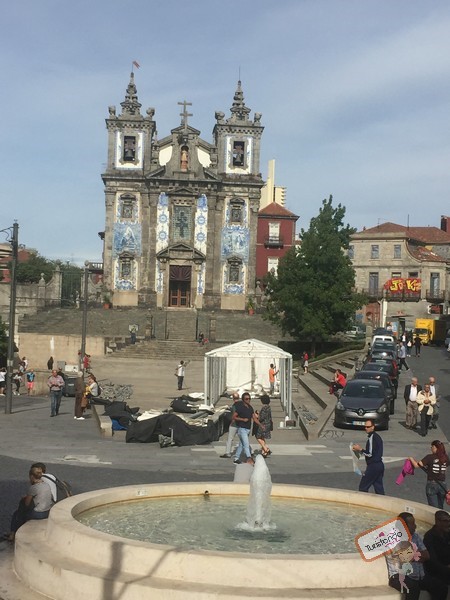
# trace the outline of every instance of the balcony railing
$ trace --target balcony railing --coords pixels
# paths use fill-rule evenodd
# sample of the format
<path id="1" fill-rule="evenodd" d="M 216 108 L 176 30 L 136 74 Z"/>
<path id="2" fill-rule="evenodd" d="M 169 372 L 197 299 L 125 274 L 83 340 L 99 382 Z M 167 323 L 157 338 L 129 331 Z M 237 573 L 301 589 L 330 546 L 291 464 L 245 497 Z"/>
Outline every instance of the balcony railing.
<path id="1" fill-rule="evenodd" d="M 367 295 L 370 300 L 381 300 L 383 297 L 384 288 L 370 287 L 367 289 L 363 289 L 361 290 L 363 294 Z"/>
<path id="2" fill-rule="evenodd" d="M 426 299 L 428 302 L 432 302 L 439 303 L 444 301 L 445 299 L 445 293 L 443 290 L 437 289 L 433 289 L 431 290 L 426 290 Z"/>
<path id="3" fill-rule="evenodd" d="M 284 241 L 282 236 L 267 236 L 264 241 L 264 245 L 267 247 L 283 247 L 284 245 Z"/>

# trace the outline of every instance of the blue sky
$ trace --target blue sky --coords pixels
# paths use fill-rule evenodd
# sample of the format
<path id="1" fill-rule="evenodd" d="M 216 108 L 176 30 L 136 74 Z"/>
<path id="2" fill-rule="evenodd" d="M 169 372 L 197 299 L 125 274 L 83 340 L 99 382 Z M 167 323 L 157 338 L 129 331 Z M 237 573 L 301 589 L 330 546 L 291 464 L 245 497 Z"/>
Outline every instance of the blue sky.
<path id="1" fill-rule="evenodd" d="M 3 142 L 0 151 L 2 169 L 1 230 L 18 220 L 20 242 L 49 258 L 78 261 L 101 259 L 102 247 L 96 232 L 104 230 L 104 194 L 100 175 L 106 162 L 107 140 L 105 125 L 109 105 L 119 106 L 124 97 L 133 59 L 140 62 L 135 81 L 143 111 L 153 105 L 160 139 L 180 123 L 178 100 L 192 101 L 190 124 L 202 131 L 202 137 L 211 142 L 215 110 L 223 110 L 228 116 L 240 69 L 246 105 L 262 114 L 263 134 L 261 168 L 265 178 L 268 159 L 276 158 L 276 184 L 287 186 L 287 207 L 300 216 L 299 226 L 306 228 L 330 194 L 347 209 L 347 222 L 359 229 L 390 221 L 418 226 L 439 225 L 441 214 L 449 214 L 450 168 L 450 3 L 446 0 L 316 0 L 193 0 L 120 0 L 18 0 L 3 7 L 0 26 L 2 83 L 1 101 Z"/>

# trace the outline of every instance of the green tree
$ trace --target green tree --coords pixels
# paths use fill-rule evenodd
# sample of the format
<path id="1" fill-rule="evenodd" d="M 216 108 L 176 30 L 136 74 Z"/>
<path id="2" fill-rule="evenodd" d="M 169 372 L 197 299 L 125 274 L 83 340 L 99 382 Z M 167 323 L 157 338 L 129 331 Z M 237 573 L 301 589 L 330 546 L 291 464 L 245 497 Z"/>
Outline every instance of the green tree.
<path id="1" fill-rule="evenodd" d="M 55 266 L 53 262 L 38 254 L 33 252 L 26 261 L 19 261 L 16 268 L 16 279 L 18 283 L 37 283 L 41 279 L 41 275 L 43 272 L 45 281 L 48 282 L 52 277 Z M 11 268 L 11 263 L 9 263 L 9 268 Z"/>
<path id="2" fill-rule="evenodd" d="M 36 283 L 40 281 L 42 273 L 44 276 L 44 281 L 49 282 L 53 275 L 57 266 L 61 269 L 62 276 L 61 302 L 63 306 L 74 305 L 77 292 L 79 296 L 81 289 L 81 281 L 83 269 L 69 262 L 64 262 L 60 260 L 50 260 L 40 255 L 36 251 L 30 254 L 27 260 L 18 262 L 16 269 L 16 279 L 18 283 Z M 11 263 L 8 264 L 9 268 L 11 268 Z"/>
<path id="3" fill-rule="evenodd" d="M 279 325 L 284 333 L 288 333 L 298 340 L 308 340 L 312 342 L 314 351 L 315 341 L 327 340 L 329 336 L 347 329 L 357 309 L 363 305 L 365 299 L 363 295 L 354 293 L 355 272 L 345 251 L 349 248 L 350 235 L 356 231 L 348 225 L 344 225 L 345 207 L 340 205 L 333 207 L 331 195 L 328 200 L 324 199 L 318 216 L 313 218 L 307 231 L 301 230 L 301 247 L 289 251 L 280 261 L 277 275 L 269 274 L 267 280 L 268 300 L 266 318 Z"/>

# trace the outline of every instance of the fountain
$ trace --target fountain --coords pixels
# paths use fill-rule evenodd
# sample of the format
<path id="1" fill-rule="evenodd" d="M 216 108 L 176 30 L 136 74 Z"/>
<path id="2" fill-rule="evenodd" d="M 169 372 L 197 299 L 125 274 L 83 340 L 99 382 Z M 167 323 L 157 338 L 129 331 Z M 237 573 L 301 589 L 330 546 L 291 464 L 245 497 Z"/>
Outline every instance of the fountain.
<path id="1" fill-rule="evenodd" d="M 351 516 L 368 508 L 379 512 L 379 522 L 404 510 L 413 510 L 417 520 L 433 523 L 434 510 L 427 506 L 394 498 L 326 488 L 289 485 L 272 485 L 269 472 L 262 458 L 257 458 L 249 492 L 248 484 L 220 483 L 183 483 L 136 485 L 91 492 L 70 498 L 54 506 L 47 521 L 30 521 L 19 530 L 16 538 L 15 569 L 19 577 L 30 587 L 55 600 L 140 600 L 145 597 L 153 597 L 159 600 L 194 600 L 260 598 L 266 600 L 322 598 L 398 599 L 398 593 L 388 587 L 384 559 L 365 563 L 351 546 L 346 552 L 331 550 L 331 554 L 314 554 L 310 552 L 320 537 L 327 539 L 331 521 L 321 519 L 324 509 L 346 510 Z M 168 508 L 169 520 L 176 523 L 175 531 L 187 523 L 187 530 L 193 532 L 198 529 L 200 542 L 175 540 L 154 542 L 113 535 L 87 526 L 81 522 L 94 509 L 108 508 L 109 521 L 115 520 L 112 512 L 133 505 L 137 508 L 154 502 Z M 248 529 L 245 533 L 251 540 L 250 549 L 237 552 L 234 547 L 239 545 L 233 536 L 227 550 L 211 549 L 201 525 L 202 515 L 224 500 L 223 518 L 218 519 L 223 529 Z M 298 516 L 291 518 L 287 525 L 278 526 L 279 503 L 299 504 Z M 259 545 L 253 541 L 263 537 L 269 540 L 274 530 L 284 535 L 273 554 L 258 550 Z M 239 520 L 231 521 L 227 501 L 238 505 L 242 523 L 245 512 L 243 499 L 249 495 L 246 524 L 237 527 Z M 295 537 L 301 538 L 307 525 L 312 536 L 303 550 L 288 553 Z M 304 502 L 314 504 L 319 517 L 312 527 L 302 507 Z M 170 503 L 181 500 L 192 507 L 175 518 Z M 151 509 L 147 517 L 138 522 L 138 530 L 159 518 L 157 511 Z M 333 527 L 339 539 L 346 526 Z M 272 504 L 271 518 L 270 487 Z"/>
<path id="2" fill-rule="evenodd" d="M 247 523 L 249 528 L 266 529 L 270 529 L 271 505 L 270 496 L 272 488 L 272 483 L 269 470 L 263 457 L 259 454 L 256 458 L 254 469 L 250 481 L 250 494 L 247 506 Z"/>

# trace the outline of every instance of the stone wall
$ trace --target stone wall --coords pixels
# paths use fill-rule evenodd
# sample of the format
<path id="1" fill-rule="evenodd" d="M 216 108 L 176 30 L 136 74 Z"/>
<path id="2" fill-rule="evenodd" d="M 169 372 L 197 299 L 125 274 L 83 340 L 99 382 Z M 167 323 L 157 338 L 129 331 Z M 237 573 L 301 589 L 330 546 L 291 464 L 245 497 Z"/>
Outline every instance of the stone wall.
<path id="1" fill-rule="evenodd" d="M 58 361 L 64 361 L 68 364 L 78 364 L 78 353 L 81 346 L 81 335 L 54 335 L 31 333 L 21 333 L 18 341 L 19 353 L 21 357 L 26 356 L 29 362 L 29 367 L 38 370 L 47 368 L 47 362 L 50 356 L 53 356 L 55 367 Z M 105 355 L 105 347 L 104 338 L 100 336 L 88 336 L 86 339 L 86 352 L 94 358 Z"/>
<path id="2" fill-rule="evenodd" d="M 61 298 L 62 274 L 58 266 L 51 280 L 47 284 L 43 278 L 37 283 L 32 283 L 26 284 L 18 283 L 16 287 L 16 324 L 23 315 L 35 314 L 39 311 L 47 307 L 61 306 Z M 11 287 L 9 282 L 0 282 L 0 316 L 3 322 L 8 322 L 9 318 L 10 296 Z"/>

